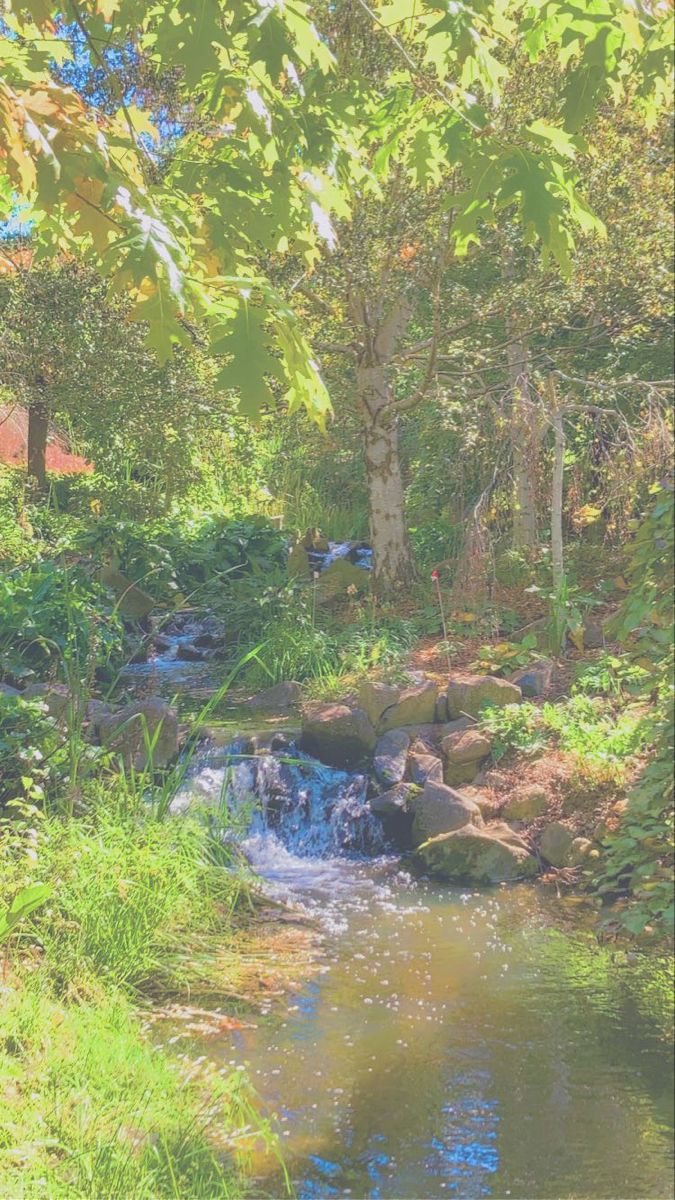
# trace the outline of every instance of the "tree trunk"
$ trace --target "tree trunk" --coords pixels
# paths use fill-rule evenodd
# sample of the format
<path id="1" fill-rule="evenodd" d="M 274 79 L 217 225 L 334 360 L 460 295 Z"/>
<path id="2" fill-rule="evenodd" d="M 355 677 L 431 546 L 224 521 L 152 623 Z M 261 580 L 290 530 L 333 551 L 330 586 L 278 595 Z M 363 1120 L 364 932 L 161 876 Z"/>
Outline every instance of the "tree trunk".
<path id="1" fill-rule="evenodd" d="M 547 388 L 549 407 L 549 415 L 554 432 L 554 459 L 551 498 L 551 537 L 552 575 L 554 591 L 558 592 L 563 582 L 564 574 L 562 512 L 563 506 L 564 459 L 565 441 L 562 412 L 557 403 L 553 377 L 549 377 Z"/>
<path id="2" fill-rule="evenodd" d="M 44 491 L 46 487 L 46 453 L 49 421 L 47 405 L 43 396 L 39 393 L 32 399 L 28 408 L 27 463 L 27 475 L 39 491 Z"/>
<path id="3" fill-rule="evenodd" d="M 530 395 L 527 348 L 520 339 L 514 338 L 507 348 L 511 397 L 511 429 L 513 492 L 512 544 L 515 549 L 533 549 L 537 544 L 537 466 L 540 442 L 538 413 Z"/>
<path id="4" fill-rule="evenodd" d="M 357 371 L 357 382 L 361 407 L 364 419 L 365 458 L 369 505 L 371 544 L 373 549 L 374 587 L 377 594 L 390 595 L 410 585 L 415 575 L 405 513 L 404 490 L 400 461 L 397 416 L 387 408 L 391 400 L 384 364 L 373 366 L 358 366 Z"/>

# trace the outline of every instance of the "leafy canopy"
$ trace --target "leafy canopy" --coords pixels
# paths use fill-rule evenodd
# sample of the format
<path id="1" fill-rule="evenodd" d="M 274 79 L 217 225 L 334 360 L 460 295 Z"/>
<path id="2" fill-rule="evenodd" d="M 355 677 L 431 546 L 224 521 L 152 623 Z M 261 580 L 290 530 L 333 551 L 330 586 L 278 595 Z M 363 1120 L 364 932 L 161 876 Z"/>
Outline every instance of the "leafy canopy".
<path id="1" fill-rule="evenodd" d="M 49 0 L 9 0 L 4 7 L 0 87 L 0 216 L 30 221 L 36 255 L 85 257 L 135 298 L 132 319 L 147 322 L 149 342 L 163 358 L 189 338 L 191 318 L 205 323 L 212 351 L 226 356 L 221 383 L 240 390 L 251 413 L 282 395 L 291 408 L 304 407 L 322 424 L 330 404 L 301 325 L 270 283 L 268 266 L 289 250 L 310 272 L 323 248 L 334 244 L 333 217 L 349 217 L 349 192 L 378 187 L 378 178 L 401 166 L 420 190 L 437 186 L 459 167 L 464 190 L 452 196 L 452 236 L 460 254 L 479 238 L 481 226 L 504 208 L 516 210 L 528 240 L 541 242 L 545 253 L 567 268 L 575 227 L 599 227 L 579 194 L 574 167 L 583 123 L 601 101 L 630 96 L 651 120 L 665 96 L 670 38 L 667 6 L 632 5 L 625 0 L 478 0 L 470 6 L 447 0 L 352 0 L 387 46 L 386 67 L 367 78 L 347 66 L 336 79 L 330 31 L 334 8 L 319 9 L 327 32 L 319 35 L 306 0 L 284 5 L 266 0 L 153 0 L 72 0 L 64 7 Z M 522 68 L 523 57 L 551 59 L 565 72 L 565 88 L 557 111 L 539 114 L 508 142 L 496 135 L 490 121 L 510 72 Z M 74 58 L 75 30 L 79 50 L 106 84 L 107 104 L 96 106 L 89 90 L 65 85 L 63 68 Z M 114 57 L 135 60 L 154 81 L 155 103 L 115 81 Z M 161 132 L 162 89 L 172 92 L 172 146 Z"/>

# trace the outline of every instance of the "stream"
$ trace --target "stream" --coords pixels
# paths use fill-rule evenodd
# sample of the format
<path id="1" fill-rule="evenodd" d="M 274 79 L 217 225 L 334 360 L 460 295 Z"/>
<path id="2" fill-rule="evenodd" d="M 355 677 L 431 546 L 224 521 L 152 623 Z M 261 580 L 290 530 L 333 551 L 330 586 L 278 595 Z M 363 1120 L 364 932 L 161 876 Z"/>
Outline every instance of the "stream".
<path id="1" fill-rule="evenodd" d="M 199 750 L 173 803 L 174 812 L 197 805 L 228 810 L 228 822 L 268 893 L 315 919 L 325 938 L 318 972 L 255 1018 L 255 1024 L 218 1040 L 180 1037 L 188 1061 L 207 1056 L 221 1069 L 244 1069 L 281 1140 L 284 1159 L 298 1200 L 334 1197 L 403 1200 L 430 1200 L 444 1196 L 632 1200 L 673 1196 L 672 998 L 666 961 L 655 953 L 634 954 L 597 944 L 594 908 L 586 897 L 557 897 L 538 884 L 503 886 L 479 892 L 416 878 L 414 864 L 387 842 L 380 819 L 369 810 L 365 776 L 332 769 L 297 751 L 291 715 L 285 722 L 239 710 Z M 190 617 L 169 634 L 164 651 L 129 671 L 129 681 L 191 704 L 213 688 L 213 664 L 180 657 L 200 632 Z M 287 1195 L 277 1159 L 260 1153 L 254 1162 L 254 1195 L 266 1198 Z"/>
<path id="2" fill-rule="evenodd" d="M 250 739 L 238 738 L 224 748 L 204 747 L 175 803 L 177 809 L 195 802 L 226 805 L 241 825 L 243 849 L 273 895 L 288 900 L 317 919 L 326 936 L 321 969 L 276 1008 L 222 1043 L 184 1042 L 189 1057 L 206 1053 L 222 1067 L 245 1069 L 281 1137 L 284 1157 L 297 1197 L 424 1198 L 455 1197 L 666 1197 L 672 1195 L 672 1065 L 670 1053 L 670 1002 L 664 962 L 646 955 L 628 963 L 624 952 L 599 947 L 592 929 L 594 910 L 583 898 L 556 899 L 539 886 L 520 885 L 477 892 L 416 879 L 387 843 L 378 820 L 367 806 L 365 778 L 328 768 L 298 753 L 291 740 L 267 735 L 249 759 Z M 257 1159 L 255 1196 L 285 1195 L 276 1161 Z"/>

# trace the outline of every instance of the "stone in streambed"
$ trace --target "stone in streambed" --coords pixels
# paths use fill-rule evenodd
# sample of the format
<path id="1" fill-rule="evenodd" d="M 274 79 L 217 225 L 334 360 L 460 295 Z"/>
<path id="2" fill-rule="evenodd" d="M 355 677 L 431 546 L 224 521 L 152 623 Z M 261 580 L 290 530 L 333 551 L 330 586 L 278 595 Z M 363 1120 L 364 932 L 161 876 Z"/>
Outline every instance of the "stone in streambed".
<path id="1" fill-rule="evenodd" d="M 303 721 L 300 748 L 329 765 L 340 767 L 355 765 L 374 750 L 376 742 L 376 734 L 367 714 L 362 708 L 350 708 L 345 705 L 332 703 L 315 705 L 307 710 Z"/>
<path id="2" fill-rule="evenodd" d="M 380 737 L 376 745 L 374 759 L 374 773 L 379 783 L 384 786 L 396 784 L 402 780 L 405 774 L 410 740 L 409 735 L 401 730 L 393 730 Z"/>
<path id="3" fill-rule="evenodd" d="M 277 684 L 258 693 L 249 699 L 246 703 L 246 707 L 256 710 L 274 712 L 280 712 L 294 709 L 298 707 L 302 698 L 302 688 L 299 682 L 293 681 L 286 681 Z"/>
<path id="4" fill-rule="evenodd" d="M 354 564 L 344 558 L 338 558 L 329 565 L 320 575 L 316 583 L 316 592 L 318 601 L 328 601 L 339 595 L 346 593 L 349 588 L 356 588 L 358 592 L 366 590 L 370 585 L 372 577 L 369 571 Z"/>
<path id="5" fill-rule="evenodd" d="M 429 781 L 425 785 L 421 793 L 409 800 L 409 808 L 413 814 L 413 841 L 416 846 L 438 834 L 457 829 L 468 823 L 472 823 L 479 827 L 483 825 L 483 819 L 478 805 L 467 799 L 457 792 L 443 784 Z"/>
<path id="6" fill-rule="evenodd" d="M 78 706 L 77 701 L 72 691 L 66 684 L 58 683 L 35 683 L 27 685 L 22 694 L 24 699 L 38 701 L 46 707 L 48 716 L 58 721 L 64 721 L 68 716 L 74 707 L 76 716 Z"/>
<path id="7" fill-rule="evenodd" d="M 453 719 L 465 716 L 477 717 L 484 706 L 500 707 L 514 703 L 520 703 L 522 699 L 521 689 L 507 680 L 487 675 L 456 674 L 449 679 L 447 691 L 447 705 L 449 717 Z"/>
<path id="8" fill-rule="evenodd" d="M 120 756 L 126 768 L 132 767 L 137 770 L 145 770 L 151 758 L 153 768 L 165 768 L 176 755 L 178 750 L 178 725 L 177 712 L 163 700 L 154 697 L 128 705 L 116 713 L 102 719 L 99 723 L 100 743 Z"/>
<path id="9" fill-rule="evenodd" d="M 381 816 L 394 816 L 409 813 L 411 800 L 419 794 L 420 789 L 411 783 L 405 782 L 399 782 L 393 787 L 369 801 L 371 810 Z"/>
<path id="10" fill-rule="evenodd" d="M 418 848 L 418 853 L 431 875 L 448 881 L 476 884 L 496 884 L 535 876 L 538 871 L 537 861 L 523 841 L 504 823 L 498 822 L 484 828 L 478 828 L 468 823 L 461 828 L 432 837 Z"/>

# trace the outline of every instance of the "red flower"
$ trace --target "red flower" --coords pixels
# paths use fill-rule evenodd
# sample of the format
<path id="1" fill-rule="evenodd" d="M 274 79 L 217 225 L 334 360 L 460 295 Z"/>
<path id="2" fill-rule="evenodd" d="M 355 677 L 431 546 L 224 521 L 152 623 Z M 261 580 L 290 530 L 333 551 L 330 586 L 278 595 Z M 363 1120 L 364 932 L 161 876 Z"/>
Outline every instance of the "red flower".
<path id="1" fill-rule="evenodd" d="M 435 581 L 437 581 L 440 579 L 440 575 L 439 571 L 436 569 L 432 571 L 431 575 L 431 579 Z"/>

